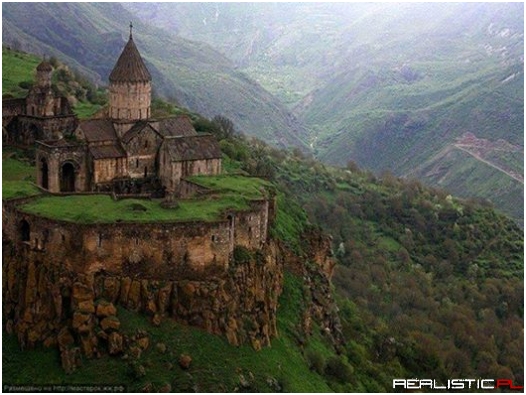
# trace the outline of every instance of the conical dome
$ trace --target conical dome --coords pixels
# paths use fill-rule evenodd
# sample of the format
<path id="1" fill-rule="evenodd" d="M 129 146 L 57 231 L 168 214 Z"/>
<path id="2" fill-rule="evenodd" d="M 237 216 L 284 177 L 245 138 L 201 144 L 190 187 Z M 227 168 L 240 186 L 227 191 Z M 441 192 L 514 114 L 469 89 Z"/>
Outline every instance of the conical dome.
<path id="1" fill-rule="evenodd" d="M 119 58 L 109 77 L 109 82 L 151 82 L 151 76 L 143 61 L 139 52 L 130 34 L 130 38 Z"/>
<path id="2" fill-rule="evenodd" d="M 48 61 L 44 60 L 36 67 L 37 71 L 44 72 L 51 72 L 53 69 L 52 65 L 48 62 Z"/>

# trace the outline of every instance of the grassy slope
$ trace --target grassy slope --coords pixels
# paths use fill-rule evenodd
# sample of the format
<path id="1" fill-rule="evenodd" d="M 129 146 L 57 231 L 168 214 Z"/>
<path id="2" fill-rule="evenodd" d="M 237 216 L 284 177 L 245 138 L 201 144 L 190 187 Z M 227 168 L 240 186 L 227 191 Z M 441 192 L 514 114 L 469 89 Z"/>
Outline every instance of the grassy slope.
<path id="1" fill-rule="evenodd" d="M 2 198 L 5 199 L 37 195 L 41 192 L 34 186 L 36 170 L 26 162 L 15 159 L 16 153 L 3 151 L 2 154 Z"/>
<path id="2" fill-rule="evenodd" d="M 36 66 L 42 61 L 36 56 L 8 50 L 3 47 L 2 50 L 2 95 L 8 94 L 18 98 L 25 97 L 27 90 L 20 87 L 18 83 L 25 82 L 33 82 L 35 73 Z"/>
<path id="3" fill-rule="evenodd" d="M 36 67 L 41 61 L 41 59 L 31 54 L 26 53 L 2 47 L 2 95 L 8 95 L 18 98 L 22 98 L 27 95 L 28 89 L 21 88 L 20 83 L 31 84 L 35 82 Z M 102 106 L 85 101 L 77 101 L 73 109 L 74 112 L 79 118 L 84 119 L 88 118 L 98 111 Z"/>

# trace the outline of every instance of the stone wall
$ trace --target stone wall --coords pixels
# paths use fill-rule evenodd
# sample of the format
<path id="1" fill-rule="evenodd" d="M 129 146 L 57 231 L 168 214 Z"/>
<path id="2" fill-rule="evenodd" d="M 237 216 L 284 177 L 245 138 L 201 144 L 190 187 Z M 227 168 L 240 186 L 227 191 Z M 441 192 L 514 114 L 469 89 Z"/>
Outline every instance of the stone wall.
<path id="1" fill-rule="evenodd" d="M 95 188 L 96 184 L 103 183 L 111 183 L 115 179 L 122 178 L 128 175 L 128 164 L 126 156 L 121 158 L 117 158 L 99 159 L 93 160 L 93 179 L 92 188 Z"/>
<path id="2" fill-rule="evenodd" d="M 180 194 L 180 183 L 183 178 L 195 175 L 217 175 L 221 173 L 221 159 L 191 160 L 193 161 L 176 161 L 172 162 L 169 157 L 162 148 L 159 155 L 159 176 L 168 193 L 175 194 Z"/>
<path id="3" fill-rule="evenodd" d="M 16 201 L 4 202 L 3 229 L 5 238 L 15 243 L 22 242 L 31 249 L 43 252 L 42 260 L 59 260 L 63 267 L 74 272 L 87 274 L 102 271 L 116 275 L 125 275 L 153 279 L 187 279 L 198 278 L 206 273 L 226 270 L 236 244 L 252 250 L 261 248 L 267 243 L 269 202 L 265 200 L 251 202 L 250 210 L 225 213 L 224 219 L 211 222 L 180 222 L 89 224 L 79 224 L 49 219 L 20 211 L 16 205 L 22 204 Z"/>
<path id="4" fill-rule="evenodd" d="M 37 176 L 37 184 L 47 190 L 54 193 L 63 192 L 79 192 L 88 190 L 90 182 L 88 168 L 88 164 L 86 160 L 86 148 L 85 146 L 72 143 L 71 145 L 52 146 L 39 142 L 36 156 Z M 65 188 L 64 186 L 70 178 L 72 188 Z M 68 168 L 73 171 L 68 175 Z"/>
<path id="5" fill-rule="evenodd" d="M 129 141 L 124 143 L 123 145 L 128 157 L 128 176 L 132 178 L 144 178 L 157 174 L 157 167 L 156 163 L 157 155 L 162 139 L 154 130 L 149 127 L 146 127 Z"/>
<path id="6" fill-rule="evenodd" d="M 270 339 L 277 335 L 276 318 L 278 299 L 282 289 L 283 261 L 282 254 L 277 244 L 264 239 L 267 229 L 258 229 L 259 236 L 250 242 L 244 229 L 263 220 L 262 210 L 268 210 L 268 203 L 255 201 L 251 211 L 228 213 L 227 219 L 210 223 L 197 222 L 173 223 L 84 225 L 52 220 L 21 212 L 17 207 L 33 198 L 4 201 L 3 210 L 3 312 L 6 330 L 17 334 L 22 347 L 31 347 L 41 342 L 48 346 L 59 345 L 65 367 L 77 351 L 91 358 L 108 349 L 112 355 L 121 352 L 118 330 L 120 325 L 114 305 L 148 314 L 156 324 L 165 317 L 171 317 L 185 324 L 200 327 L 212 333 L 224 335 L 233 346 L 249 342 L 256 349 L 270 344 Z M 238 263 L 232 257 L 233 248 L 238 243 L 234 235 L 253 252 L 252 258 Z M 231 228 L 240 223 L 239 231 Z"/>
<path id="7" fill-rule="evenodd" d="M 110 100 L 109 111 L 109 115 L 112 119 L 127 120 L 133 120 L 148 119 L 150 116 L 151 94 L 151 82 L 145 82 L 143 83 L 137 82 L 135 83 L 111 83 L 109 89 Z"/>

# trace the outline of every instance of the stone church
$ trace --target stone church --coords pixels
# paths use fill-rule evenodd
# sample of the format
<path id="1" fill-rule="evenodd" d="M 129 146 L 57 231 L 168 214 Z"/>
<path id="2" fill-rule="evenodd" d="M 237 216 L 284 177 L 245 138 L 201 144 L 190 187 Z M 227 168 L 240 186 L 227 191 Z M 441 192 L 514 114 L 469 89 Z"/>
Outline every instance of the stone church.
<path id="1" fill-rule="evenodd" d="M 52 193 L 64 193 L 98 191 L 131 194 L 156 192 L 161 195 L 179 195 L 182 179 L 192 175 L 215 175 L 221 173 L 221 152 L 218 142 L 214 136 L 206 134 L 197 134 L 188 116 L 158 119 L 151 118 L 151 76 L 134 42 L 130 26 L 130 36 L 109 77 L 109 107 L 106 115 L 101 118 L 80 121 L 74 116 L 66 99 L 57 95 L 51 87 L 52 66 L 44 60 L 37 68 L 37 82 L 25 99 L 11 99 L 3 101 L 3 112 L 4 134 L 4 142 L 8 144 L 31 145 L 36 143 L 37 182 L 40 187 Z"/>

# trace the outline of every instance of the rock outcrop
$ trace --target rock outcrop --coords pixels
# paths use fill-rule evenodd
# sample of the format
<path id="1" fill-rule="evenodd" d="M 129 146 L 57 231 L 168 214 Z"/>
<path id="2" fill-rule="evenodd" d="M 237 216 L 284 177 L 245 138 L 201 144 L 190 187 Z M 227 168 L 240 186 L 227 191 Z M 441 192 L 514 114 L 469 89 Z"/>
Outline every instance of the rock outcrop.
<path id="1" fill-rule="evenodd" d="M 304 296 L 307 300 L 302 329 L 308 335 L 311 330 L 311 322 L 315 319 L 337 345 L 340 339 L 338 319 L 330 291 L 329 280 L 334 264 L 330 251 L 330 240 L 318 231 L 312 229 L 305 235 L 304 255 L 300 256 L 289 251 L 278 241 L 270 240 L 260 249 L 252 250 L 237 246 L 228 266 L 222 271 L 204 272 L 197 278 L 194 273 L 186 278 L 149 278 L 105 271 L 103 265 L 95 272 L 74 272 L 41 249 L 32 248 L 29 244 L 4 237 L 3 250 L 3 312 L 6 331 L 17 334 L 21 348 L 32 348 L 39 342 L 49 347 L 58 347 L 65 372 L 73 372 L 81 362 L 81 357 L 94 358 L 102 354 L 138 356 L 151 345 L 146 334 L 133 335 L 122 333 L 119 309 L 136 311 L 149 316 L 153 325 L 160 325 L 163 319 L 174 319 L 182 324 L 200 327 L 211 333 L 225 336 L 232 345 L 236 346 L 247 343 L 257 350 L 269 345 L 272 338 L 278 335 L 277 326 L 278 299 L 282 291 L 284 270 L 290 270 L 305 279 Z"/>

